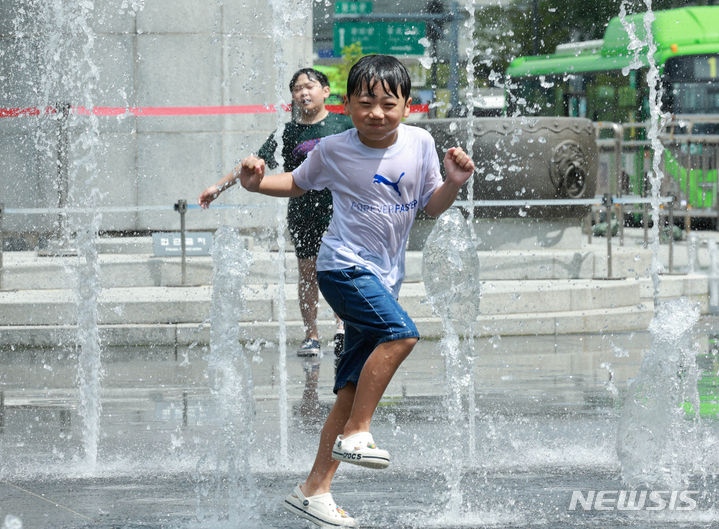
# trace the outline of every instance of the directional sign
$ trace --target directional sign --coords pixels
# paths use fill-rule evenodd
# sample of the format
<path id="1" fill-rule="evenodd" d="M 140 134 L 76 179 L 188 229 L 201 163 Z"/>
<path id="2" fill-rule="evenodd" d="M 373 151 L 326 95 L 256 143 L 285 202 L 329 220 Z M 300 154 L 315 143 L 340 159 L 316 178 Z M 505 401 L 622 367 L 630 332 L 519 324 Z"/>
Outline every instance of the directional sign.
<path id="1" fill-rule="evenodd" d="M 368 14 L 372 12 L 373 5 L 372 1 L 337 1 L 335 4 L 335 14 Z"/>
<path id="2" fill-rule="evenodd" d="M 334 22 L 334 53 L 341 56 L 342 48 L 356 42 L 360 43 L 364 54 L 376 53 L 402 55 L 424 55 L 426 49 L 419 41 L 426 36 L 426 23 L 417 21 L 384 21 L 370 22 L 344 21 Z"/>

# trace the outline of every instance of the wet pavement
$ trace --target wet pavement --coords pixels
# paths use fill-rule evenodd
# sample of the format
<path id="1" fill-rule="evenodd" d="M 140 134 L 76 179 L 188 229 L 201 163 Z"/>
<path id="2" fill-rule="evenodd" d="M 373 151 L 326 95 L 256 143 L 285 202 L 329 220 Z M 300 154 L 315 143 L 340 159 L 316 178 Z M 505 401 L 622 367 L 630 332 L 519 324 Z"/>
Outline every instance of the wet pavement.
<path id="1" fill-rule="evenodd" d="M 446 399 L 445 361 L 439 341 L 422 341 L 394 379 L 373 421 L 374 438 L 393 455 L 391 466 L 378 472 L 342 464 L 333 485 L 334 498 L 366 528 L 653 528 L 718 526 L 719 422 L 706 418 L 701 425 L 701 462 L 687 474 L 689 497 L 697 506 L 663 493 L 664 505 L 648 502 L 638 511 L 613 508 L 618 492 L 585 510 L 579 502 L 571 509 L 573 492 L 624 491 L 615 447 L 617 423 L 627 382 L 637 374 L 643 352 L 651 345 L 648 333 L 525 337 L 486 337 L 473 341 L 474 398 L 462 383 L 462 414 L 451 417 Z M 66 350 L 0 350 L 0 527 L 49 528 L 123 528 L 254 527 L 282 529 L 312 527 L 281 509 L 282 499 L 310 468 L 321 423 L 332 401 L 333 358 L 327 355 L 317 361 L 298 359 L 290 346 L 287 361 L 287 458 L 283 457 L 277 344 L 257 343 L 245 348 L 251 359 L 255 398 L 251 406 L 255 433 L 246 444 L 224 439 L 217 398 L 210 390 L 205 347 L 113 349 L 104 351 L 101 429 L 96 468 L 88 468 L 83 459 L 82 422 L 78 414 L 75 352 Z M 697 348 L 706 349 L 717 322 L 704 319 L 697 332 Z"/>

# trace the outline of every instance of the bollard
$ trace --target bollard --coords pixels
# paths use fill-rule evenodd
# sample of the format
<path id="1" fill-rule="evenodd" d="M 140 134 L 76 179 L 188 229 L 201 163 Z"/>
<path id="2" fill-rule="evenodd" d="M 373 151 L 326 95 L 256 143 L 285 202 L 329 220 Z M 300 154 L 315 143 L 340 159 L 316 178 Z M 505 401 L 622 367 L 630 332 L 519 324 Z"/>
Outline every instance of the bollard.
<path id="1" fill-rule="evenodd" d="M 719 230 L 719 175 L 715 180 L 713 188 L 713 202 L 712 204 L 716 212 L 715 221 L 715 230 Z M 715 144 L 713 146 L 713 154 L 712 158 L 715 165 L 719 158 L 719 145 Z"/>
<path id="2" fill-rule="evenodd" d="M 70 103 L 58 103 L 56 106 L 59 112 L 57 135 L 57 172 L 56 176 L 57 202 L 57 207 L 61 209 L 66 207 L 69 194 L 69 122 L 69 118 L 71 107 Z M 58 215 L 58 222 L 55 237 L 59 245 L 67 232 L 66 228 L 67 220 L 66 213 L 63 212 Z"/>
<path id="3" fill-rule="evenodd" d="M 642 205 L 642 215 L 643 237 L 644 247 L 646 248 L 648 245 L 648 207 L 646 203 Z"/>
<path id="4" fill-rule="evenodd" d="M 668 242 L 669 248 L 669 274 L 673 273 L 673 252 L 674 248 L 673 241 L 674 216 L 673 211 L 673 201 L 668 204 L 669 211 L 668 214 L 669 240 Z"/>
<path id="5" fill-rule="evenodd" d="M 0 430 L 1 432 L 4 428 L 5 418 L 5 406 L 4 391 L 0 391 Z"/>
<path id="6" fill-rule="evenodd" d="M 587 235 L 587 244 L 591 246 L 592 240 L 592 213 L 591 211 L 585 216 L 584 221 L 585 227 Z"/>
<path id="7" fill-rule="evenodd" d="M 686 213 L 684 220 L 685 230 L 688 235 L 691 231 L 691 216 L 690 212 L 691 208 L 691 200 L 689 188 L 689 182 L 691 179 L 691 175 L 693 163 L 692 148 L 692 144 L 690 140 L 687 144 L 687 170 L 686 168 L 687 181 Z"/>
<path id="8" fill-rule="evenodd" d="M 610 194 L 605 194 L 603 198 L 603 202 L 605 206 L 606 210 L 607 232 L 606 231 L 607 245 L 607 277 L 608 279 L 612 277 L 612 248 L 611 243 L 612 235 L 611 222 L 611 218 L 612 198 Z"/>
<path id="9" fill-rule="evenodd" d="M 695 233 L 691 233 L 688 238 L 687 249 L 688 273 L 692 274 L 696 272 L 697 255 L 697 238 Z"/>
<path id="10" fill-rule="evenodd" d="M 717 177 L 714 187 L 714 198 L 713 205 L 716 211 L 715 224 L 715 229 L 719 232 L 719 177 Z M 719 157 L 719 147 L 715 143 L 714 148 L 714 157 L 715 164 Z"/>
<path id="11" fill-rule="evenodd" d="M 3 224 L 4 204 L 0 202 L 0 291 L 3 287 L 3 272 L 4 274 L 3 265 Z"/>
<path id="12" fill-rule="evenodd" d="M 58 418 L 60 425 L 60 431 L 63 433 L 69 433 L 72 429 L 72 415 L 69 409 L 60 409 L 58 414 Z"/>
<path id="13" fill-rule="evenodd" d="M 615 151 L 614 163 L 615 176 L 617 180 L 617 195 L 620 199 L 623 195 L 623 189 L 624 185 L 622 171 L 622 146 L 624 135 L 624 130 L 622 125 L 615 123 L 611 125 L 614 133 Z M 621 202 L 618 206 L 619 240 L 620 247 L 624 245 L 624 206 Z"/>
<path id="14" fill-rule="evenodd" d="M 710 261 L 709 280 L 709 309 L 711 313 L 719 313 L 719 254 L 717 248 L 717 242 L 711 239 L 708 243 Z"/>
<path id="15" fill-rule="evenodd" d="M 174 209 L 180 213 L 180 227 L 181 249 L 181 284 L 186 285 L 186 241 L 185 237 L 186 229 L 186 223 L 187 201 L 181 198 L 174 206 Z"/>

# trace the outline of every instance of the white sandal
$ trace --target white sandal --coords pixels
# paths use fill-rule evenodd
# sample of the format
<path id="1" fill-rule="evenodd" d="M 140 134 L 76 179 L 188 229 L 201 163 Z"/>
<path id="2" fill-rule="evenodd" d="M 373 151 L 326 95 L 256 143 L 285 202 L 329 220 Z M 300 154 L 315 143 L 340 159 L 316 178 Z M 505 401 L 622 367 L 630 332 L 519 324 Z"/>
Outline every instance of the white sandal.
<path id="1" fill-rule="evenodd" d="M 334 502 L 331 493 L 326 493 L 308 497 L 305 496 L 298 485 L 284 500 L 284 506 L 287 510 L 296 514 L 310 521 L 323 528 L 342 528 L 346 527 L 357 528 L 358 526 L 356 520 L 350 516 Z"/>
<path id="2" fill-rule="evenodd" d="M 346 462 L 370 468 L 381 469 L 386 468 L 390 462 L 390 456 L 387 451 L 376 447 L 371 433 L 367 432 L 361 432 L 347 437 L 338 436 L 332 450 L 332 458 L 339 461 Z"/>

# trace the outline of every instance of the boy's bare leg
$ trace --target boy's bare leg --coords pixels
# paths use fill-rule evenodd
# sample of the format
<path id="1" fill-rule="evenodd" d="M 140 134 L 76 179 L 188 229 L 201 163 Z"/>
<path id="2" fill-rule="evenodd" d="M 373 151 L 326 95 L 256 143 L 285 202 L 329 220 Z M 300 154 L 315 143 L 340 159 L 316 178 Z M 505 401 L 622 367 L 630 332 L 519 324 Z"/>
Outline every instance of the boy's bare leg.
<path id="1" fill-rule="evenodd" d="M 337 398 L 322 430 L 316 458 L 307 480 L 300 486 L 304 495 L 309 496 L 329 492 L 331 483 L 340 461 L 331 458 L 332 448 L 338 434 L 348 435 L 369 430 L 371 418 L 390 380 L 402 362 L 409 354 L 417 342 L 416 337 L 381 343 L 373 352 L 365 363 L 356 387 L 350 383 L 338 391 Z"/>
<path id="2" fill-rule="evenodd" d="M 317 323 L 319 292 L 316 273 L 316 257 L 310 258 L 298 258 L 298 268 L 299 272 L 298 289 L 298 295 L 301 314 L 306 335 L 305 338 L 318 339 L 318 332 Z M 344 323 L 335 313 L 336 326 L 338 330 L 344 330 Z"/>
<path id="3" fill-rule="evenodd" d="M 316 257 L 310 258 L 298 258 L 298 269 L 299 273 L 298 286 L 298 294 L 300 309 L 306 335 L 305 339 L 318 339 L 317 319 L 318 307 L 318 287 L 316 275 Z"/>
<path id="4" fill-rule="evenodd" d="M 350 383 L 338 391 L 336 401 L 325 422 L 321 435 L 315 461 L 307 479 L 300 487 L 305 497 L 329 492 L 331 483 L 340 461 L 331 459 L 332 448 L 337 436 L 342 433 L 353 406 L 355 395 L 355 386 Z"/>
<path id="5" fill-rule="evenodd" d="M 370 423 L 375 410 L 390 381 L 402 362 L 409 354 L 417 342 L 417 338 L 407 338 L 383 343 L 376 348 L 366 361 L 359 378 L 355 392 L 353 405 L 348 419 L 342 432 L 345 437 L 356 433 L 369 431 Z"/>

